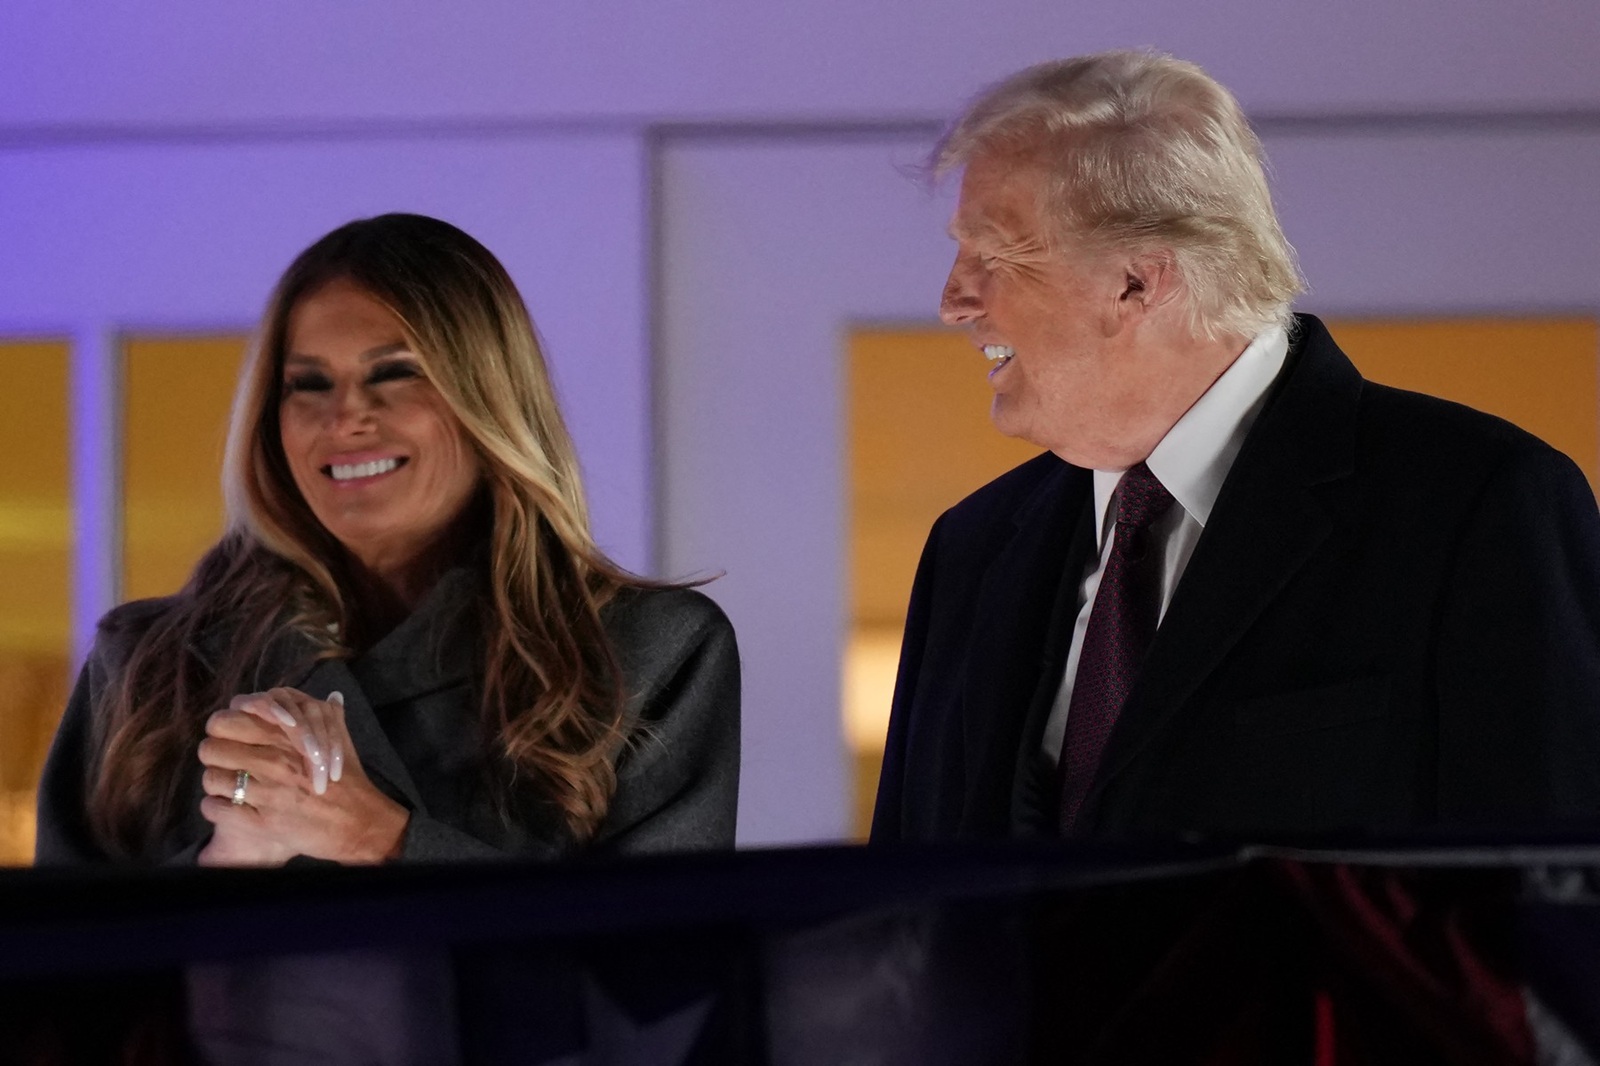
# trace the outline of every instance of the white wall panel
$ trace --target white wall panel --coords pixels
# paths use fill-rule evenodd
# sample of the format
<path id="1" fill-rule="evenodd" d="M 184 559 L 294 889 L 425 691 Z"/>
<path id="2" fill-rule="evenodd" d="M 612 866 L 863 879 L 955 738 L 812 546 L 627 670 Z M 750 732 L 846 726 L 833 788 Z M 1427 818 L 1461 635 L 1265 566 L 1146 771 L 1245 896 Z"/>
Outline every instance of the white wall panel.
<path id="1" fill-rule="evenodd" d="M 727 609 L 738 631 L 745 667 L 745 714 L 740 836 L 747 845 L 838 839 L 845 834 L 850 791 L 839 714 L 841 653 L 845 634 L 842 340 L 852 320 L 926 317 L 934 307 L 944 268 L 948 203 L 925 193 L 895 169 L 918 154 L 920 139 L 848 142 L 693 142 L 668 144 L 661 161 L 662 265 L 659 364 L 662 460 L 661 556 L 667 572 L 725 569 L 726 575 L 708 589 Z"/>
<path id="2" fill-rule="evenodd" d="M 1264 140 L 1275 169 L 1279 211 L 1311 285 L 1303 306 L 1320 313 L 1363 314 L 1595 311 L 1600 305 L 1600 130 L 1461 129 L 1322 133 L 1268 132 Z"/>
<path id="3" fill-rule="evenodd" d="M 448 4 L 430 0 L 293 0 L 221 6 L 201 0 L 132 3 L 12 0 L 0 6 L 0 126 L 218 124 L 440 119 L 787 119 L 939 117 L 975 87 L 1032 61 L 1112 47 L 1157 46 L 1206 64 L 1255 111 L 1273 112 L 1594 107 L 1600 100 L 1600 9 L 1590 0 L 1403 0 L 1238 0 L 1201 4 L 1183 0 L 875 0 L 805 0 L 799 3 L 737 3 L 730 0 L 493 0 Z"/>

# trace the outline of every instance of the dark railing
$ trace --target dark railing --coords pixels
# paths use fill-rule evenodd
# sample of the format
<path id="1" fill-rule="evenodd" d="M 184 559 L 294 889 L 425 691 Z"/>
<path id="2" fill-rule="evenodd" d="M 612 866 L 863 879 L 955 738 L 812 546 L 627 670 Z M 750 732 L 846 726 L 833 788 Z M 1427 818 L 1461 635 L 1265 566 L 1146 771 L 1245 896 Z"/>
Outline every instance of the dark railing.
<path id="1" fill-rule="evenodd" d="M 356 869 L 305 863 L 278 870 L 0 871 L 0 1062 L 817 1063 L 1197 1062 L 1375 1063 L 1591 1061 L 1600 1044 L 1600 839 L 1548 838 L 1538 841 L 1361 841 L 1357 847 L 1271 848 L 1222 844 L 787 849 L 541 866 L 498 865 Z"/>

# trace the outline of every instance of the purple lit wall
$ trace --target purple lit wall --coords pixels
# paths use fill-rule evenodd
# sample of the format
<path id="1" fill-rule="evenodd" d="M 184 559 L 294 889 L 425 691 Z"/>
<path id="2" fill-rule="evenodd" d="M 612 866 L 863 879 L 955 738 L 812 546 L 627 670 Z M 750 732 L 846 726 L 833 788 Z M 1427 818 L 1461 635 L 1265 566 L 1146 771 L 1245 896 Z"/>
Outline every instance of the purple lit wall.
<path id="1" fill-rule="evenodd" d="M 287 0 L 222 9 L 204 0 L 163 0 L 158 4 L 10 2 L 0 13 L 0 107 L 8 123 L 23 125 L 274 127 L 357 121 L 741 121 L 935 118 L 978 84 L 1032 61 L 1112 47 L 1158 46 L 1206 64 L 1256 112 L 1307 113 L 1586 108 L 1600 98 L 1600 15 L 1588 0 L 1546 0 L 1522 6 L 1497 0 L 1230 0 L 1202 5 L 1180 0 L 1132 0 L 1117 4 L 1064 0 L 805 0 L 779 4 L 694 0 L 541 0 L 446 4 L 425 0 Z"/>
<path id="2" fill-rule="evenodd" d="M 1043 0 L 803 0 L 781 5 L 572 0 L 445 5 L 411 0 L 330 4 L 299 0 L 227 10 L 192 0 L 154 5 L 11 3 L 0 17 L 0 333 L 69 335 L 77 342 L 79 632 L 110 602 L 115 540 L 112 338 L 129 329 L 248 327 L 277 271 L 313 236 L 353 215 L 396 209 L 431 211 L 464 225 L 508 261 L 544 331 L 591 485 L 600 537 L 624 562 L 666 573 L 726 569 L 710 588 L 738 626 L 746 664 L 746 736 L 741 839 L 760 844 L 835 838 L 845 830 L 846 784 L 837 709 L 844 618 L 839 340 L 853 321 L 930 319 L 947 257 L 941 202 L 896 174 L 961 99 L 985 82 L 1037 59 L 1116 46 L 1158 45 L 1208 66 L 1262 122 L 1287 228 L 1313 286 L 1306 308 L 1341 314 L 1548 311 L 1595 313 L 1600 293 L 1600 9 L 1589 0 L 1512 5 L 1495 0 L 1135 1 L 1119 5 Z"/>
<path id="3" fill-rule="evenodd" d="M 563 402 L 583 458 L 601 542 L 627 565 L 647 569 L 650 563 L 649 379 L 641 266 L 646 250 L 644 164 L 637 139 L 600 136 L 503 140 L 433 136 L 339 143 L 323 137 L 272 143 L 176 139 L 162 143 L 61 144 L 0 152 L 0 331 L 29 336 L 67 331 L 75 340 L 75 520 L 80 546 L 75 602 L 80 648 L 98 614 L 114 603 L 115 421 L 109 390 L 115 376 L 117 334 L 250 328 L 280 270 L 311 240 L 348 218 L 390 210 L 413 210 L 445 217 L 479 236 L 501 257 L 519 283 L 545 339 Z"/>

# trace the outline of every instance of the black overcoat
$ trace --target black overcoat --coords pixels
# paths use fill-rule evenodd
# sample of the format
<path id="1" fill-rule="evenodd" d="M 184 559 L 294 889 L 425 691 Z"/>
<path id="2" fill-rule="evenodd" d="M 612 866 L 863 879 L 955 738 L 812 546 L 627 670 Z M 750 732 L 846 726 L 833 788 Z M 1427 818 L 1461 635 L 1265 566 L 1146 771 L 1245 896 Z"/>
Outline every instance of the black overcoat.
<path id="1" fill-rule="evenodd" d="M 1600 520 L 1591 488 L 1573 461 L 1509 423 L 1449 402 L 1365 382 L 1316 318 L 1299 315 L 1286 365 L 1231 469 L 1112 734 L 1077 826 L 1089 837 L 1142 837 L 1188 833 L 1269 839 L 1346 831 L 1600 823 Z M 1093 551 L 1091 473 L 1045 454 L 1007 473 L 944 513 L 930 533 L 912 593 L 872 839 L 1002 838 L 1025 824 L 1022 765 L 1035 756 L 1068 649 L 1079 583 Z"/>

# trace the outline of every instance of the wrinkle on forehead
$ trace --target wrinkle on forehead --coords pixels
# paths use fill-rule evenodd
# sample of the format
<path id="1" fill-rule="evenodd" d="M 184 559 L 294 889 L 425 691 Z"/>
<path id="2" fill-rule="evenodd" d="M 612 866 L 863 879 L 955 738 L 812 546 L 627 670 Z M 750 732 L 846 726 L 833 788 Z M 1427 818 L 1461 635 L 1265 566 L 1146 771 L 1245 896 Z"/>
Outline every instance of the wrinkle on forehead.
<path id="1" fill-rule="evenodd" d="M 974 246 L 974 250 L 988 258 L 1017 263 L 1036 263 L 1050 255 L 1050 245 L 1044 235 L 1018 225 L 1013 228 L 993 219 L 980 219 L 975 225 L 963 227 L 953 221 L 950 230 L 951 237 L 964 245 Z"/>
<path id="2" fill-rule="evenodd" d="M 1050 248 L 1048 243 L 1040 234 L 1030 234 L 1004 240 L 993 246 L 992 253 L 996 258 L 1019 262 L 1034 262 L 1049 256 Z"/>
<path id="3" fill-rule="evenodd" d="M 1030 166 L 1017 167 L 991 160 L 975 160 L 969 165 L 963 184 L 961 199 L 947 229 L 951 237 L 959 242 L 979 245 L 985 253 L 999 257 L 1033 258 L 1045 253 L 1049 244 L 1042 207 L 1042 174 L 1038 168 Z"/>

